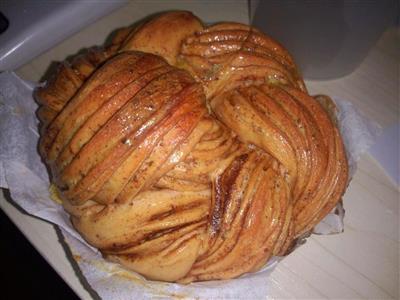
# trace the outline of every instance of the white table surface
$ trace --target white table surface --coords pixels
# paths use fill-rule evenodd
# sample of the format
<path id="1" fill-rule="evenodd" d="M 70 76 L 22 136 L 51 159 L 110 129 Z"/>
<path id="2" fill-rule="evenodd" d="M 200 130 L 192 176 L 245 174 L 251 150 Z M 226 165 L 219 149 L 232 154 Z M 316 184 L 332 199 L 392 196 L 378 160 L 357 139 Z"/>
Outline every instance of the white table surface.
<path id="1" fill-rule="evenodd" d="M 344 197 L 344 205 L 346 210 L 345 223 L 345 232 L 337 235 L 309 237 L 307 243 L 291 254 L 280 263 L 268 280 L 270 291 L 266 298 L 274 299 L 283 298 L 376 298 L 395 299 L 399 298 L 399 188 L 386 174 L 380 165 L 370 155 L 364 154 L 361 159 L 356 173 Z M 352 102 L 369 117 L 385 128 L 399 121 L 399 80 L 400 38 L 399 29 L 391 28 L 384 33 L 379 41 L 356 71 L 346 77 L 335 80 L 306 82 L 311 94 L 322 93 L 336 96 Z M 177 8 L 190 10 L 207 22 L 230 20 L 247 23 L 248 19 L 247 1 L 160 1 L 132 1 L 124 7 L 86 28 L 18 70 L 17 73 L 24 79 L 36 81 L 40 79 L 52 61 L 62 60 L 82 48 L 102 43 L 110 32 L 116 28 L 128 25 L 155 12 Z M 51 224 L 25 214 L 15 207 L 11 200 L 0 194 L 0 206 L 32 244 L 76 293 L 81 299 L 92 299 L 92 295 L 82 279 L 61 243 L 56 228 Z"/>

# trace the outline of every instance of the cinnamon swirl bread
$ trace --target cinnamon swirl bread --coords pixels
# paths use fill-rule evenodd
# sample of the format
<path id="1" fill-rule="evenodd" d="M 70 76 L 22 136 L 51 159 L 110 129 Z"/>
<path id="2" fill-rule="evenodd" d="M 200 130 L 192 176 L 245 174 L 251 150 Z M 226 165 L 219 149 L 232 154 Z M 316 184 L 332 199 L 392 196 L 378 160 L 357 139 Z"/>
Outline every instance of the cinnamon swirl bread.
<path id="1" fill-rule="evenodd" d="M 287 254 L 298 238 L 309 232 L 341 199 L 348 181 L 348 166 L 340 133 L 328 114 L 316 99 L 309 95 L 295 63 L 284 47 L 257 29 L 243 24 L 225 23 L 207 26 L 189 12 L 173 12 L 163 14 L 136 28 L 124 28 L 117 33 L 111 45 L 101 48 L 94 48 L 87 53 L 61 65 L 51 81 L 36 91 L 36 97 L 41 106 L 38 113 L 41 123 L 40 152 L 51 171 L 52 181 L 57 188 L 74 226 L 87 242 L 100 250 L 105 257 L 141 274 L 150 279 L 174 282 L 186 282 L 235 278 L 245 273 L 257 271 L 273 256 Z"/>

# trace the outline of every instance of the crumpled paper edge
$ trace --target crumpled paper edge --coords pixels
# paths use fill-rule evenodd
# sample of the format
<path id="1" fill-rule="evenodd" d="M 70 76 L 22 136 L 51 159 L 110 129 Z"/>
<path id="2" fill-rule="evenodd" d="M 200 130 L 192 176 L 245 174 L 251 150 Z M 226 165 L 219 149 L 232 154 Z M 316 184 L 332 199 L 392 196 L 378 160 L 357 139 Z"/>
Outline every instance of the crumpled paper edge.
<path id="1" fill-rule="evenodd" d="M 195 298 L 231 298 L 238 297 L 238 292 L 248 298 L 258 298 L 268 294 L 266 279 L 281 258 L 277 257 L 272 258 L 266 266 L 258 272 L 244 275 L 234 280 L 194 283 L 187 285 L 174 284 L 162 282 L 148 281 L 141 276 L 125 269 L 119 265 L 103 260 L 99 251 L 87 244 L 73 228 L 68 215 L 61 206 L 50 200 L 48 175 L 38 153 L 31 149 L 36 149 L 38 137 L 38 122 L 34 113 L 37 107 L 32 97 L 32 91 L 34 84 L 22 80 L 12 72 L 0 73 L 0 129 L 11 122 L 15 122 L 18 131 L 30 130 L 33 137 L 28 141 L 17 141 L 26 157 L 16 159 L 12 156 L 17 152 L 6 147 L 15 143 L 0 144 L 0 187 L 9 188 L 13 200 L 29 213 L 57 224 L 60 228 L 71 251 L 83 274 L 93 289 L 103 298 L 132 299 L 133 296 L 143 298 L 153 297 L 164 298 L 174 297 Z M 351 175 L 355 172 L 357 160 L 373 143 L 379 131 L 379 127 L 374 123 L 363 117 L 351 103 L 338 99 L 334 99 L 339 111 L 337 116 L 344 141 L 349 162 Z M 315 227 L 313 233 L 322 234 L 331 234 L 343 231 L 343 223 L 344 209 L 340 203 L 322 222 Z M 0 130 L 0 141 L 12 140 L 7 131 Z M 25 199 L 36 199 L 33 203 L 26 203 Z M 21 180 L 21 178 L 29 178 L 29 180 Z"/>

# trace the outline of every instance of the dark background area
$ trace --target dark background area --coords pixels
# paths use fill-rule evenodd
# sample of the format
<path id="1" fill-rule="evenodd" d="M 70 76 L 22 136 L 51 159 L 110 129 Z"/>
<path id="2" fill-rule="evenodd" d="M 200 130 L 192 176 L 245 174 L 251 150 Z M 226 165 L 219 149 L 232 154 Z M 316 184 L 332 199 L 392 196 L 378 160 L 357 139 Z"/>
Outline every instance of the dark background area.
<path id="1" fill-rule="evenodd" d="M 0 271 L 1 285 L 1 299 L 79 299 L 75 294 L 63 280 L 42 257 L 4 213 L 0 208 L 0 250 L 1 266 Z"/>

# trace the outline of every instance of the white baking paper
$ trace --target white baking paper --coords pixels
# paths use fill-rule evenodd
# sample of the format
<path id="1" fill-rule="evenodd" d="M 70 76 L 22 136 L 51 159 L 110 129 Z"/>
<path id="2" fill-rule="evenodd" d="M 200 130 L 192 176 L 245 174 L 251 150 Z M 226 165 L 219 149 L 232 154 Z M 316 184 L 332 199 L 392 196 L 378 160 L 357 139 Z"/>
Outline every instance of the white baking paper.
<path id="1" fill-rule="evenodd" d="M 276 257 L 270 260 L 267 266 L 257 273 L 247 274 L 235 280 L 198 283 L 185 285 L 148 281 L 139 275 L 124 269 L 119 265 L 103 260 L 100 253 L 84 241 L 71 225 L 69 218 L 61 206 L 50 199 L 48 173 L 37 151 L 38 137 L 38 121 L 35 114 L 37 106 L 32 97 L 32 92 L 35 85 L 22 80 L 12 72 L 5 72 L 0 74 L 0 187 L 9 188 L 12 199 L 28 213 L 44 219 L 56 224 L 60 227 L 73 256 L 86 280 L 97 295 L 104 299 L 178 298 L 215 299 L 228 298 L 258 299 L 265 298 L 268 294 L 267 277 L 281 258 Z M 361 154 L 366 151 L 375 139 L 378 132 L 378 126 L 360 115 L 351 103 L 341 100 L 335 99 L 339 112 L 338 119 L 345 143 L 352 172 L 355 170 L 356 162 Z M 314 229 L 314 233 L 327 234 L 342 232 L 344 211 L 340 203 L 334 211 L 330 214 Z"/>

